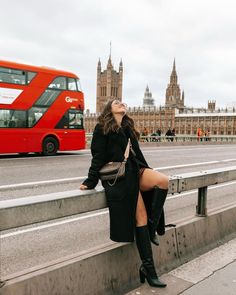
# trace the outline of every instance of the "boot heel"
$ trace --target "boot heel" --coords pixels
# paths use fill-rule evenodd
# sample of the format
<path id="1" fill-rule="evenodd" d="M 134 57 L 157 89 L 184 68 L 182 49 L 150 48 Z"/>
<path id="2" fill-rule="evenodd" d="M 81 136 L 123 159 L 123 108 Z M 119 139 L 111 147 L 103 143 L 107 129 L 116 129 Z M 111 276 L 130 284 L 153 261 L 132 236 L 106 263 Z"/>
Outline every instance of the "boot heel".
<path id="1" fill-rule="evenodd" d="M 145 276 L 141 270 L 139 270 L 140 282 L 141 283 L 145 283 Z"/>

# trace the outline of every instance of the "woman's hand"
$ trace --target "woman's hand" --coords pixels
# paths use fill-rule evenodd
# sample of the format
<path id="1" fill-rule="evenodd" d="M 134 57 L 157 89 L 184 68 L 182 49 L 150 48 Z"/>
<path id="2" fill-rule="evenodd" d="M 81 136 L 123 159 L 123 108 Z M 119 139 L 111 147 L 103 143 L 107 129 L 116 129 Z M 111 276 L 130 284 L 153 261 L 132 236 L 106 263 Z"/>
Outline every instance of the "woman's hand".
<path id="1" fill-rule="evenodd" d="M 85 190 L 89 188 L 85 185 L 81 184 L 80 186 L 80 190 Z"/>

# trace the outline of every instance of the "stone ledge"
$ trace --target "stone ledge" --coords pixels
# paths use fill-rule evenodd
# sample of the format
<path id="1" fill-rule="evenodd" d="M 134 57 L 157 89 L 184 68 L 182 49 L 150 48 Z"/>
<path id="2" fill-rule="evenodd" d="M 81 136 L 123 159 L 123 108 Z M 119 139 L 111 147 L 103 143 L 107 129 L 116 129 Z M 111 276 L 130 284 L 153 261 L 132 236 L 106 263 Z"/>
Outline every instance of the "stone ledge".
<path id="1" fill-rule="evenodd" d="M 5 286 L 1 290 L 3 295 L 29 295 L 34 294 L 41 295 L 69 295 L 74 294 L 87 295 L 108 295 L 123 294 L 139 286 L 138 271 L 140 261 L 135 244 L 122 244 L 114 244 L 84 256 L 79 256 L 63 262 L 53 265 L 7 280 Z M 155 264 L 161 273 L 165 273 L 190 260 L 214 247 L 223 240 L 229 239 L 236 231 L 236 206 L 233 205 L 216 212 L 212 212 L 206 218 L 196 217 L 190 221 L 181 223 L 175 228 L 168 229 L 165 236 L 160 237 L 161 245 L 158 247 L 153 247 Z M 181 240 L 182 246 L 178 244 Z"/>

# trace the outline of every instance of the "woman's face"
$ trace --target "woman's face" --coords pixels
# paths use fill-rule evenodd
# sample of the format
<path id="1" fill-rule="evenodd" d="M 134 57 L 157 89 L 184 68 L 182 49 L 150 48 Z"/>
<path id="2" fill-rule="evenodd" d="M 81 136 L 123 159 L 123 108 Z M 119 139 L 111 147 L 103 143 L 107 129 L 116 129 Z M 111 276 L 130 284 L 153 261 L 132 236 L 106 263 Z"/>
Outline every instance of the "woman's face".
<path id="1" fill-rule="evenodd" d="M 114 100 L 111 105 L 111 112 L 114 114 L 112 115 L 117 114 L 121 114 L 125 115 L 127 111 L 127 105 L 119 100 Z"/>

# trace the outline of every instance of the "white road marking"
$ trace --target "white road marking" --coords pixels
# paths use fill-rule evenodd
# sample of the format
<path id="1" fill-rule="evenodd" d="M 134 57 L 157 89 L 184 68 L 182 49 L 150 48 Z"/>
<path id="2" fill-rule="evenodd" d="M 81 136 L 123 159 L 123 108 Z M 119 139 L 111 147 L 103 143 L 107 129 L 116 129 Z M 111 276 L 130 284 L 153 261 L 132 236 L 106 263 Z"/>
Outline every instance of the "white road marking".
<path id="1" fill-rule="evenodd" d="M 60 183 L 72 181 L 78 181 L 86 179 L 87 176 L 79 176 L 81 177 L 64 178 L 52 180 L 39 181 L 22 183 L 5 185 L 0 186 L 0 190 L 12 189 L 30 186 L 34 186 L 48 184 Z M 169 166 L 153 168 L 153 170 L 159 171 L 169 169 L 180 168 L 197 166 L 206 165 L 215 164 L 223 162 L 229 162 L 236 161 L 236 157 L 235 159 L 226 159 L 217 161 L 199 162 L 187 164 L 177 165 L 173 166 Z"/>
<path id="2" fill-rule="evenodd" d="M 32 186 L 48 184 L 61 183 L 71 181 L 78 180 L 82 180 L 86 178 L 86 176 L 80 176 L 82 177 L 65 178 L 61 179 L 49 180 L 33 182 L 22 183 L 7 185 L 0 186 L 0 190 L 10 189 L 23 187 L 28 186 Z"/>
<path id="3" fill-rule="evenodd" d="M 14 232 L 0 235 L 0 239 L 1 239 L 26 233 L 34 231 L 39 230 L 56 226 L 64 224 L 69 223 L 76 221 L 85 219 L 102 215 L 104 215 L 108 214 L 108 209 L 106 209 L 106 211 L 95 213 L 88 214 L 84 216 L 81 216 L 73 218 L 60 221 L 53 223 L 48 224 L 34 227 L 23 230 L 15 231 Z"/>
<path id="4" fill-rule="evenodd" d="M 85 150 L 72 151 L 68 151 L 64 152 L 66 155 L 63 154 L 63 152 L 60 152 L 55 156 L 46 156 L 46 157 L 39 155 L 41 156 L 33 155 L 29 155 L 25 157 L 20 156 L 19 158 L 17 154 L 15 156 L 17 157 L 14 157 L 14 154 L 0 154 L 2 156 L 12 156 L 9 158 L 0 158 L 0 161 L 23 160 L 41 160 L 45 160 L 49 158 L 52 159 L 56 159 L 64 157 L 79 156 L 83 156 L 91 153 L 90 150 L 91 149 L 83 149 Z M 69 155 L 66 153 L 70 153 Z"/>
<path id="5" fill-rule="evenodd" d="M 204 165 L 215 164 L 220 162 L 222 161 L 208 161 L 210 162 L 205 162 L 186 164 L 171 166 L 162 167 L 156 168 L 152 168 L 155 170 L 159 170 L 157 171 L 162 170 L 176 168 L 181 168 L 186 167 L 197 166 Z"/>
<path id="6" fill-rule="evenodd" d="M 155 148 L 153 147 L 149 148 L 145 148 L 141 147 L 141 150 L 146 153 L 149 152 L 177 152 L 188 151 L 205 150 L 212 150 L 213 148 L 216 149 L 224 149 L 227 147 L 235 148 L 235 143 L 232 147 L 232 145 L 221 145 L 205 147 L 192 146 L 188 148 L 189 147 L 180 148 L 182 147 L 177 146 L 167 149 L 163 149 L 163 146 L 160 150 L 160 146 L 158 146 Z"/>
<path id="7" fill-rule="evenodd" d="M 60 221 L 44 225 L 34 226 L 36 227 L 26 229 L 24 230 L 15 231 L 10 233 L 0 235 L 0 239 L 6 238 L 34 231 L 52 227 L 81 220 L 94 217 L 109 214 L 108 209 L 106 209 L 101 212 L 93 213 L 80 216 L 73 218 L 67 219 Z M 197 190 L 194 190 L 189 192 L 178 194 L 174 196 L 169 196 L 166 200 L 170 200 L 190 195 L 197 192 Z M 215 186 L 208 187 L 208 190 L 217 189 L 223 187 L 232 185 L 236 184 L 236 181 L 235 181 L 227 183 L 218 185 L 213 185 Z"/>
<path id="8" fill-rule="evenodd" d="M 187 151 L 206 150 L 219 149 L 232 148 L 236 145 L 234 144 L 227 144 L 223 145 L 212 145 L 208 147 L 204 146 L 190 146 L 189 148 L 185 146 L 176 146 L 166 149 L 162 147 L 158 146 L 154 147 L 148 147 L 140 146 L 142 151 L 146 153 L 149 152 L 178 152 Z M 60 152 L 59 151 L 58 156 L 50 156 L 44 157 L 40 156 L 26 157 L 15 157 L 14 160 L 28 160 L 35 159 L 44 160 L 49 158 L 53 159 L 57 159 L 58 157 L 62 158 L 76 156 L 80 156 L 89 155 L 91 154 L 90 149 L 83 149 L 85 150 L 71 151 L 67 151 L 64 153 L 71 153 L 68 155 L 69 154 L 63 155 L 64 152 Z M 6 158 L 0 159 L 0 161 L 10 161 L 14 158 L 10 157 L 12 158 Z M 7 155 L 14 156 L 14 154 L 1 154 L 1 156 L 5 156 Z"/>

